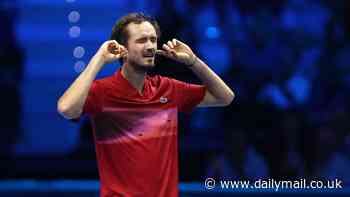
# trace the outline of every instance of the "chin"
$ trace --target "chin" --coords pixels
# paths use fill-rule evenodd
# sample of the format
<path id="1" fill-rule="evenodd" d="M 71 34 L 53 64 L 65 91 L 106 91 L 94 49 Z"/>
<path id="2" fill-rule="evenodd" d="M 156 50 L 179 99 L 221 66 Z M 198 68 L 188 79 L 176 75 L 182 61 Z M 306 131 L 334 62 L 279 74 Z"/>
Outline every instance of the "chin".
<path id="1" fill-rule="evenodd" d="M 145 65 L 142 67 L 146 70 L 150 70 L 154 68 L 156 66 L 153 64 L 148 64 L 146 65 Z"/>
<path id="2" fill-rule="evenodd" d="M 141 66 L 146 67 L 151 67 L 151 68 L 155 66 L 155 65 L 154 61 L 148 61 L 144 62 Z"/>

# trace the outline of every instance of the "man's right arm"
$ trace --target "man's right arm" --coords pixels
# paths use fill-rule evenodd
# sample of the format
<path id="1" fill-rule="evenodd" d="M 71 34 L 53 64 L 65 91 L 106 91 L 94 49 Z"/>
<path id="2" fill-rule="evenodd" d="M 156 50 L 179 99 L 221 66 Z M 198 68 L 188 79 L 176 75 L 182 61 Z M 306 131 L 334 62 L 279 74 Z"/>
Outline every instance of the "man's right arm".
<path id="1" fill-rule="evenodd" d="M 127 53 L 126 49 L 115 41 L 106 41 L 102 45 L 98 51 L 91 60 L 88 65 L 85 69 L 79 76 L 70 86 L 59 99 L 57 103 L 57 109 L 59 113 L 67 119 L 73 119 L 78 118 L 82 114 L 84 105 L 86 100 L 91 86 L 98 73 L 106 63 L 110 63 L 122 57 Z"/>

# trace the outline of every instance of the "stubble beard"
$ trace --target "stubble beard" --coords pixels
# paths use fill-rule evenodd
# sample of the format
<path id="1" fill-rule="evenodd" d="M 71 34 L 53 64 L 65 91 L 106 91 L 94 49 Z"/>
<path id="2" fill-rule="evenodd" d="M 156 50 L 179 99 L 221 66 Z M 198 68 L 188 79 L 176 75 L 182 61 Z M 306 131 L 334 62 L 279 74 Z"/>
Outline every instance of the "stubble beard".
<path id="1" fill-rule="evenodd" d="M 154 69 L 155 65 L 154 61 L 150 66 L 150 64 L 146 65 L 144 64 L 140 64 L 135 61 L 132 61 L 132 60 L 127 63 L 137 72 L 141 72 L 145 73 L 149 72 Z"/>

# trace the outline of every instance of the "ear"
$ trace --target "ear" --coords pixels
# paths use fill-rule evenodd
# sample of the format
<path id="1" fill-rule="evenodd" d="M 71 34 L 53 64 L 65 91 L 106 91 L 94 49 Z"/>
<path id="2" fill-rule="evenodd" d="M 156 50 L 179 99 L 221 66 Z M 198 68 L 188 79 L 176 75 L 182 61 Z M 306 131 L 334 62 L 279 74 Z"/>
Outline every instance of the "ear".
<path id="1" fill-rule="evenodd" d="M 127 54 L 122 57 L 123 58 L 123 62 L 126 62 L 127 60 Z"/>

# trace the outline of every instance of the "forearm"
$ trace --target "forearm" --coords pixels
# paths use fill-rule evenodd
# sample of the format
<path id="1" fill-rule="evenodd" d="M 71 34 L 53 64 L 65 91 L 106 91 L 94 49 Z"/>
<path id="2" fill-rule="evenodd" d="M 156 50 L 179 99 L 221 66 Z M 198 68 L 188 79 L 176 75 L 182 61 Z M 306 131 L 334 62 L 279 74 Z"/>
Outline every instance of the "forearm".
<path id="1" fill-rule="evenodd" d="M 212 96 L 220 103 L 227 105 L 231 103 L 234 97 L 234 93 L 217 74 L 207 65 L 201 60 L 197 58 L 193 66 L 189 67 L 195 74 L 203 83 Z"/>
<path id="2" fill-rule="evenodd" d="M 89 92 L 92 83 L 96 77 L 97 74 L 103 66 L 103 64 L 100 58 L 94 56 L 89 63 L 86 68 L 79 76 L 71 85 L 59 99 L 57 105 L 58 112 L 68 119 L 73 119 L 78 117 L 82 114 L 84 104 Z"/>

